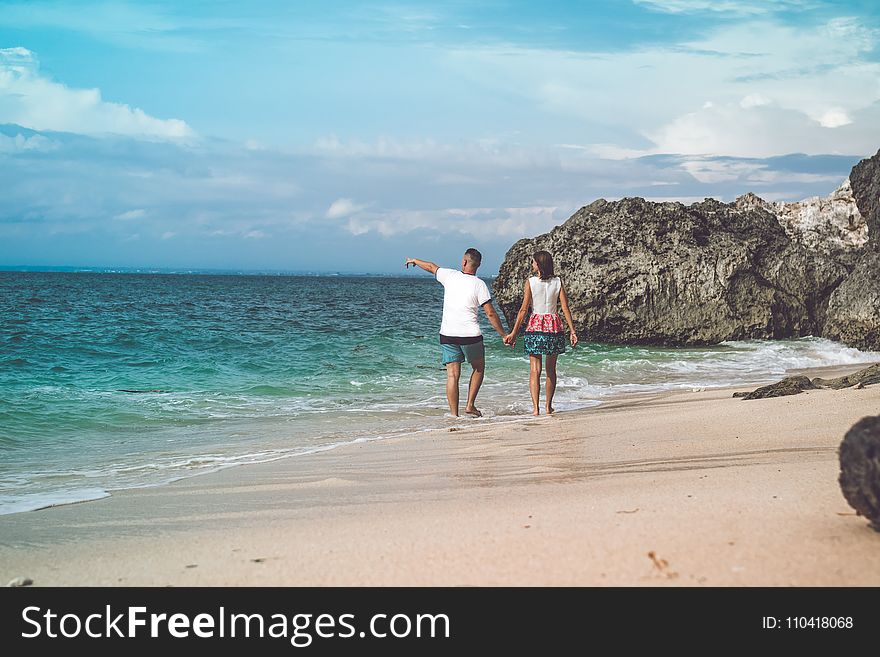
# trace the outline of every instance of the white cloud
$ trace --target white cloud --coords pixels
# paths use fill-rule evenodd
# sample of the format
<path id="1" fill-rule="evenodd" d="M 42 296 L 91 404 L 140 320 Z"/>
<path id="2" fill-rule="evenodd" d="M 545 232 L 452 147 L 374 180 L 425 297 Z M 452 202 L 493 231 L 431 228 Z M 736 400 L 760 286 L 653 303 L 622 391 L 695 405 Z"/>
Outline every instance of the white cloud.
<path id="1" fill-rule="evenodd" d="M 577 147 L 591 154 L 603 159 L 620 160 L 638 157 L 646 154 L 644 149 L 625 148 L 612 144 L 592 144 L 588 146 Z M 567 148 L 576 148 L 571 145 L 563 145 Z"/>
<path id="2" fill-rule="evenodd" d="M 760 195 L 764 195 L 763 189 L 768 185 L 785 183 L 826 184 L 829 190 L 833 189 L 842 182 L 842 176 L 838 174 L 803 173 L 771 169 L 767 161 L 727 159 L 717 159 L 709 157 L 696 157 L 683 160 L 680 165 L 683 170 L 688 172 L 698 182 L 709 185 L 721 183 L 738 182 L 743 194 L 746 190 L 757 191 L 756 185 L 761 188 Z"/>
<path id="3" fill-rule="evenodd" d="M 55 149 L 59 146 L 54 141 L 42 135 L 36 134 L 29 136 L 18 134 L 11 136 L 0 134 L 0 153 L 40 152 L 47 152 Z"/>
<path id="4" fill-rule="evenodd" d="M 442 173 L 435 176 L 433 182 L 438 185 L 478 185 L 483 181 L 476 177 L 454 172 L 449 173 Z"/>
<path id="5" fill-rule="evenodd" d="M 772 101 L 759 93 L 753 93 L 742 98 L 740 105 L 742 108 L 747 109 L 754 107 L 758 107 L 771 104 Z M 713 105 L 704 105 L 704 109 L 710 109 Z"/>
<path id="6" fill-rule="evenodd" d="M 344 141 L 333 135 L 317 139 L 309 153 L 329 160 L 337 158 L 346 162 L 354 159 L 392 161 L 400 162 L 401 170 L 406 170 L 410 161 L 432 162 L 439 165 L 453 165 L 458 169 L 465 167 L 484 166 L 496 169 L 511 169 L 557 167 L 561 165 L 558 148 L 580 148 L 569 144 L 550 148 L 539 148 L 487 138 L 466 140 L 455 143 L 443 143 L 432 139 L 410 140 L 382 137 L 370 142 L 356 139 Z"/>
<path id="7" fill-rule="evenodd" d="M 4 64 L 10 71 L 15 73 L 24 74 L 31 70 L 35 64 L 35 60 L 32 52 L 25 48 L 21 47 L 13 47 L 11 48 L 0 49 L 0 64 Z"/>
<path id="8" fill-rule="evenodd" d="M 704 160 L 687 160 L 682 163 L 681 167 L 701 183 L 715 183 L 746 178 L 766 167 L 766 165 L 759 163 L 732 161 Z"/>
<path id="9" fill-rule="evenodd" d="M 430 138 L 422 139 L 404 140 L 386 136 L 382 136 L 371 142 L 364 141 L 359 139 L 352 139 L 344 141 L 332 134 L 315 140 L 314 151 L 327 156 L 392 158 L 405 159 L 420 159 L 428 157 L 444 157 L 458 153 L 457 149 L 452 148 L 447 144 L 442 144 Z"/>
<path id="10" fill-rule="evenodd" d="M 234 191 L 258 193 L 268 197 L 283 199 L 292 199 L 301 193 L 301 189 L 294 181 L 282 179 L 268 179 L 262 175 L 248 174 L 238 170 L 224 171 L 212 166 L 209 172 L 209 176 L 205 182 L 211 186 L 226 193 Z"/>
<path id="11" fill-rule="evenodd" d="M 142 209 L 134 209 L 123 212 L 116 215 L 115 218 L 120 220 L 127 221 L 139 219 L 146 217 L 146 210 L 141 208 Z"/>
<path id="12" fill-rule="evenodd" d="M 0 198 L 0 259 L 28 241 L 22 237 L 78 232 L 119 245 L 136 233 L 146 253 L 173 252 L 182 239 L 201 244 L 217 263 L 226 254 L 254 253 L 257 260 L 273 251 L 275 262 L 316 263 L 315 246 L 326 240 L 329 228 L 350 248 L 351 262 L 364 262 L 403 243 L 438 244 L 463 236 L 500 256 L 519 237 L 543 233 L 564 221 L 579 207 L 601 197 L 637 196 L 683 200 L 713 196 L 729 200 L 751 189 L 766 198 L 793 200 L 827 193 L 836 188 L 852 163 L 849 158 L 808 158 L 797 156 L 760 161 L 697 156 L 607 160 L 597 158 L 587 146 L 505 148 L 486 140 L 479 144 L 437 144 L 434 152 L 419 158 L 350 157 L 248 150 L 243 145 L 207 140 L 197 150 L 173 141 L 152 143 L 122 138 L 95 138 L 50 134 L 57 147 L 50 157 L 23 151 L 0 156 L 5 186 Z M 856 113 L 851 125 L 825 129 L 800 113 L 799 118 L 827 135 L 825 143 L 853 144 L 855 126 L 871 117 Z M 739 95 L 732 103 L 714 108 L 747 114 L 782 111 L 774 105 L 742 109 Z M 43 135 L 22 128 L 16 132 L 0 126 L 0 134 L 32 139 Z M 287 195 L 267 193 L 294 183 L 299 191 L 294 203 Z M 336 219 L 326 219 L 334 198 Z M 126 167 L 119 167 L 120 153 L 125 156 Z M 730 143 L 744 136 L 737 132 Z"/>
<path id="13" fill-rule="evenodd" d="M 548 231 L 568 218 L 575 207 L 539 206 L 506 208 L 450 208 L 439 210 L 397 210 L 365 216 L 351 217 L 345 228 L 354 235 L 373 233 L 386 237 L 418 231 L 428 231 L 446 234 L 455 233 L 483 239 L 492 238 L 517 239 L 528 234 L 539 234 Z"/>
<path id="14" fill-rule="evenodd" d="M 326 213 L 326 217 L 330 219 L 336 219 L 345 217 L 363 210 L 367 206 L 355 204 L 350 198 L 339 198 L 330 205 Z"/>
<path id="15" fill-rule="evenodd" d="M 831 123 L 827 125 L 796 110 L 769 106 L 763 106 L 744 109 L 736 102 L 686 114 L 647 134 L 655 144 L 654 152 L 699 155 L 719 155 L 742 157 L 764 157 L 797 152 L 813 154 L 833 153 L 848 154 L 867 154 L 880 144 L 880 130 L 877 123 L 880 104 L 859 114 L 861 121 L 844 121 L 845 114 L 832 114 L 824 118 Z"/>
<path id="16" fill-rule="evenodd" d="M 507 47 L 462 48 L 449 52 L 451 63 L 461 75 L 540 108 L 546 113 L 579 121 L 595 139 L 591 153 L 614 159 L 657 153 L 711 154 L 757 157 L 795 152 L 869 154 L 880 141 L 880 124 L 872 120 L 875 104 L 880 103 L 880 64 L 870 54 L 880 39 L 880 31 L 853 18 L 839 17 L 820 24 L 797 26 L 776 22 L 769 15 L 716 23 L 701 39 L 664 46 L 654 46 L 623 53 L 574 52 Z M 607 135 L 618 134 L 612 142 Z"/>
<path id="17" fill-rule="evenodd" d="M 835 128 L 853 123 L 852 121 L 845 111 L 840 109 L 831 109 L 824 113 L 819 119 L 820 125 L 827 128 Z"/>
<path id="18" fill-rule="evenodd" d="M 0 49 L 0 123 L 14 123 L 33 129 L 71 132 L 85 134 L 118 134 L 131 136 L 178 139 L 195 135 L 186 122 L 178 119 L 159 119 L 146 114 L 143 110 L 119 103 L 104 101 L 99 89 L 74 89 L 53 81 L 40 73 L 38 61 L 32 52 L 23 47 Z"/>
<path id="19" fill-rule="evenodd" d="M 814 5 L 816 3 L 802 0 L 760 0 L 756 1 L 738 0 L 633 0 L 634 3 L 659 12 L 676 14 L 710 12 L 749 16 L 766 14 L 786 8 L 802 8 Z"/>

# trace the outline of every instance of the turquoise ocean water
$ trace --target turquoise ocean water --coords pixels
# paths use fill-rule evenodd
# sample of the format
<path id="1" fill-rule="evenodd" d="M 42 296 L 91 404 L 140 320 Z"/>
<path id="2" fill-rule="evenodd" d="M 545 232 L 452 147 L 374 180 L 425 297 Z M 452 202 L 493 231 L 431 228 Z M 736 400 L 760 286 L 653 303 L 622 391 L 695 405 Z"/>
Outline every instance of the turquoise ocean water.
<path id="1" fill-rule="evenodd" d="M 519 342 L 515 351 L 505 347 L 486 322 L 488 373 L 477 403 L 486 415 L 481 421 L 445 419 L 444 371 L 439 364 L 438 332 L 443 288 L 429 277 L 299 277 L 293 276 L 0 272 L 0 513 L 14 513 L 66 502 L 101 498 L 118 489 L 156 485 L 230 465 L 306 455 L 343 444 L 459 423 L 513 420 L 529 412 L 528 365 Z M 874 362 L 880 358 L 819 338 L 780 342 L 731 342 L 708 348 L 666 349 L 583 344 L 560 358 L 556 408 L 561 411 L 597 404 L 614 394 L 667 389 L 685 389 L 770 381 L 794 368 Z"/>

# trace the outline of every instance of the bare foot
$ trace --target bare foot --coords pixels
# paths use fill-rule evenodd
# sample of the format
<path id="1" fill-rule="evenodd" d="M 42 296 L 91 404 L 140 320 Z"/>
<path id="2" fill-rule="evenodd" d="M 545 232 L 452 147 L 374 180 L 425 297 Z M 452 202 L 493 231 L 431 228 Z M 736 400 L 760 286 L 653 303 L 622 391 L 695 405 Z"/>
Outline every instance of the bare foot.
<path id="1" fill-rule="evenodd" d="M 553 407 L 547 407 L 546 411 L 548 415 L 549 414 L 553 414 L 554 412 L 554 411 Z"/>
<path id="2" fill-rule="evenodd" d="M 533 416 L 539 416 L 540 414 L 540 413 L 539 409 L 535 408 L 532 413 Z"/>
<path id="3" fill-rule="evenodd" d="M 469 415 L 473 416 L 474 417 L 482 417 L 482 413 L 478 409 L 474 408 L 467 409 L 467 407 L 464 412 Z"/>

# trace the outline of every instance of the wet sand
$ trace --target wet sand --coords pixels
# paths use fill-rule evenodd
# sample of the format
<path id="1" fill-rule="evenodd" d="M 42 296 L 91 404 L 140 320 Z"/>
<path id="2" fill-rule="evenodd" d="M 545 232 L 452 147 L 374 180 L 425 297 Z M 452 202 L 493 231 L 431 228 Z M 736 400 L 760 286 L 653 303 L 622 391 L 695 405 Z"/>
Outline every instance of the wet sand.
<path id="1" fill-rule="evenodd" d="M 750 401 L 730 397 L 741 388 L 628 396 L 585 410 L 503 423 L 466 419 L 451 421 L 447 428 L 270 463 L 233 468 L 160 487 L 118 492 L 102 500 L 0 517 L 0 580 L 30 576 L 38 586 L 397 585 L 880 586 L 880 534 L 854 513 L 839 492 L 837 449 L 846 430 L 859 418 L 880 413 L 879 385 L 861 389 L 819 390 L 788 397 Z"/>

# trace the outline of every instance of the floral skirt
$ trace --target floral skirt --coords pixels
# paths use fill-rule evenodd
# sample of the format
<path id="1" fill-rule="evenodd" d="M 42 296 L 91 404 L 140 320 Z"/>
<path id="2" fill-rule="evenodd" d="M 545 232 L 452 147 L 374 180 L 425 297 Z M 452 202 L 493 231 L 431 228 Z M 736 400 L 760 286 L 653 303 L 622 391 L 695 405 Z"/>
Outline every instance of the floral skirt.
<path id="1" fill-rule="evenodd" d="M 532 332 L 541 333 L 564 333 L 564 327 L 558 313 L 541 314 L 533 313 L 530 317 L 525 329 L 526 333 Z"/>
<path id="2" fill-rule="evenodd" d="M 526 354 L 533 355 L 556 355 L 564 353 L 566 349 L 566 338 L 565 333 L 527 332 L 524 335 L 524 349 Z"/>
<path id="3" fill-rule="evenodd" d="M 566 338 L 561 320 L 557 313 L 543 314 L 533 314 L 529 318 L 524 336 L 525 353 L 532 355 L 553 355 L 565 353 L 566 348 Z"/>

